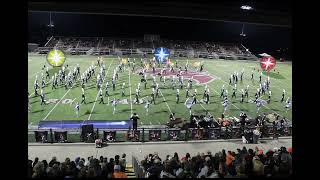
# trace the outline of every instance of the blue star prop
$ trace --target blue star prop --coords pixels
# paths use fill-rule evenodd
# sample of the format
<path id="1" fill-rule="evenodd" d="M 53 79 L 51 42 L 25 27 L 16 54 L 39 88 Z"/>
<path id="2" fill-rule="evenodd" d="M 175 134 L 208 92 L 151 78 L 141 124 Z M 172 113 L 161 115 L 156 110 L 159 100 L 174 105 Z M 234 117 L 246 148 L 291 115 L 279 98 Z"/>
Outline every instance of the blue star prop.
<path id="1" fill-rule="evenodd" d="M 165 48 L 161 48 L 163 47 L 157 49 L 155 54 L 154 54 L 159 63 L 163 63 L 164 61 L 165 60 L 166 60 L 169 55 L 169 53 L 167 49 Z"/>

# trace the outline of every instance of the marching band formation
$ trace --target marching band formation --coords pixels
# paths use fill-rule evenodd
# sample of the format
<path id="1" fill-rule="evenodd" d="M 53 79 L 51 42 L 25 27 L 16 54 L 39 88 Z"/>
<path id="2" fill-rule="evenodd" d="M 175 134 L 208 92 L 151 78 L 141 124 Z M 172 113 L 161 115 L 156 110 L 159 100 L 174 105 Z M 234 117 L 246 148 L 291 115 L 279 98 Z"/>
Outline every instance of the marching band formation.
<path id="1" fill-rule="evenodd" d="M 159 73 L 156 73 L 156 63 L 155 59 L 147 62 L 146 58 L 140 60 L 140 65 L 142 69 L 138 70 L 135 58 L 122 59 L 118 57 L 119 62 L 113 71 L 110 82 L 106 81 L 107 73 L 102 58 L 98 57 L 97 62 L 91 65 L 81 73 L 79 63 L 74 67 L 62 66 L 58 72 L 54 73 L 49 73 L 49 68 L 45 66 L 41 69 L 46 73 L 41 73 L 41 76 L 36 75 L 34 83 L 34 96 L 40 96 L 40 102 L 41 106 L 46 105 L 45 87 L 51 85 L 52 90 L 63 87 L 67 90 L 74 88 L 81 88 L 81 102 L 75 102 L 75 106 L 76 116 L 79 117 L 80 108 L 81 104 L 86 104 L 86 96 L 87 84 L 95 82 L 97 90 L 97 98 L 99 97 L 99 104 L 106 104 L 104 98 L 108 98 L 107 104 L 109 105 L 110 89 L 109 82 L 112 86 L 112 91 L 116 91 L 117 85 L 121 84 L 121 97 L 125 97 L 127 85 L 122 80 L 119 75 L 124 72 L 129 71 L 136 73 L 140 76 L 140 82 L 135 85 L 135 98 L 132 100 L 134 104 L 144 104 L 145 113 L 148 115 L 151 104 L 155 105 L 162 88 L 172 89 L 176 96 L 176 103 L 179 104 L 181 100 L 180 92 L 185 89 L 186 95 L 186 100 L 184 104 L 188 110 L 190 115 L 192 115 L 192 106 L 199 103 L 206 104 L 210 104 L 210 97 L 212 97 L 207 83 L 204 87 L 202 99 L 199 99 L 197 90 L 194 86 L 194 81 L 193 76 L 188 79 L 184 78 L 184 74 L 188 72 L 189 67 L 188 62 L 184 65 L 184 70 L 176 61 L 175 68 L 173 63 L 167 63 L 162 66 L 159 64 L 160 69 Z M 238 90 L 237 85 L 240 81 L 243 85 L 245 81 L 244 76 L 245 71 L 242 68 L 241 72 L 235 72 L 230 75 L 228 86 L 232 87 L 231 99 L 237 99 L 238 96 L 240 104 L 246 102 L 256 104 L 256 113 L 258 113 L 261 107 L 271 103 L 272 92 L 271 87 L 271 81 L 269 76 L 263 81 L 261 72 L 258 78 L 259 86 L 254 94 L 249 94 L 250 87 L 249 83 L 245 89 Z M 223 114 L 225 114 L 231 103 L 228 98 L 228 91 L 224 83 L 220 91 L 221 104 L 224 109 Z M 290 97 L 287 97 L 285 89 L 283 89 L 282 95 L 279 99 L 280 103 L 285 102 L 284 108 L 286 112 L 291 108 L 292 104 Z M 117 106 L 120 100 L 114 97 L 111 102 L 113 109 L 113 115 L 117 112 Z M 150 96 L 141 97 L 142 91 L 148 91 Z M 254 82 L 254 71 L 251 71 L 251 77 L 249 81 Z M 204 71 L 203 63 L 197 71 Z M 149 67 L 152 67 L 152 74 L 148 74 Z M 175 73 L 171 77 L 167 75 L 167 72 Z M 28 110 L 32 108 L 28 100 Z M 167 84 L 165 83 L 171 78 L 171 83 Z M 147 89 L 149 83 L 151 87 L 151 91 Z M 266 100 L 261 99 L 263 96 L 267 96 Z M 144 89 L 141 88 L 141 83 L 143 83 Z"/>

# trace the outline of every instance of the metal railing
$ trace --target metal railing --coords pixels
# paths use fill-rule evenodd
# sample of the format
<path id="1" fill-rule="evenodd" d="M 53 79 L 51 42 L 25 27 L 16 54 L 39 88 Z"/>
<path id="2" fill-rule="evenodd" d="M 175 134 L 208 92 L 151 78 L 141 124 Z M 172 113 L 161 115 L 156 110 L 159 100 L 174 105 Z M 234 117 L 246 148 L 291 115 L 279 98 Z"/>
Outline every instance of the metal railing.
<path id="1" fill-rule="evenodd" d="M 147 176 L 146 172 L 143 167 L 135 156 L 132 156 L 132 163 L 136 179 L 137 178 L 147 178 Z"/>
<path id="2" fill-rule="evenodd" d="M 230 126 L 228 127 L 204 128 L 189 128 L 185 129 L 177 128 L 138 128 L 136 132 L 139 134 L 136 139 L 130 139 L 128 134 L 133 131 L 126 129 L 94 129 L 95 138 L 100 138 L 109 143 L 116 142 L 140 142 L 165 141 L 178 141 L 201 140 L 224 139 L 241 139 L 245 132 L 251 132 L 257 127 L 255 126 L 246 127 L 242 128 L 238 126 Z M 53 139 L 52 143 L 59 142 L 54 140 L 54 132 L 62 132 L 67 131 L 67 136 L 68 142 L 81 142 L 81 129 L 29 129 L 28 132 L 28 142 L 36 142 L 35 131 L 48 131 L 48 139 L 49 143 Z M 261 133 L 261 137 L 271 137 L 292 136 L 292 125 L 289 125 L 276 128 L 273 126 L 261 126 L 260 129 Z M 114 136 L 112 141 L 108 141 L 105 135 L 111 132 L 115 132 L 115 136 Z M 153 138 L 153 130 L 160 130 L 160 133 L 157 138 Z M 176 137 L 174 139 L 172 133 Z"/>

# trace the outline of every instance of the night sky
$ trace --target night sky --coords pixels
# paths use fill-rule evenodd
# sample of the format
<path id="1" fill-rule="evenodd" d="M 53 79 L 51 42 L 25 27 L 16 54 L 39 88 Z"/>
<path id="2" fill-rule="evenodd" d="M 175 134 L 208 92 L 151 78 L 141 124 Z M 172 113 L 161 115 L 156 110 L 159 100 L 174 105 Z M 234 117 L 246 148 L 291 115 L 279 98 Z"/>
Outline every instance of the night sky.
<path id="1" fill-rule="evenodd" d="M 159 34 L 161 38 L 181 40 L 193 40 L 223 42 L 230 42 L 239 43 L 242 24 L 239 23 L 190 20 L 146 17 L 113 16 L 109 15 L 68 14 L 62 13 L 52 13 L 52 20 L 55 26 L 53 34 L 57 36 L 99 37 L 122 37 L 143 38 L 143 34 Z M 245 24 L 244 32 L 247 36 L 243 43 L 247 47 L 254 53 L 260 53 L 264 52 L 271 53 L 280 48 L 287 48 L 291 49 L 291 29 L 287 28 L 264 25 Z M 49 13 L 43 12 L 29 12 L 28 17 L 29 42 L 34 43 L 40 43 L 41 46 L 46 42 L 46 38 L 50 36 L 50 32 L 47 26 L 49 23 Z"/>

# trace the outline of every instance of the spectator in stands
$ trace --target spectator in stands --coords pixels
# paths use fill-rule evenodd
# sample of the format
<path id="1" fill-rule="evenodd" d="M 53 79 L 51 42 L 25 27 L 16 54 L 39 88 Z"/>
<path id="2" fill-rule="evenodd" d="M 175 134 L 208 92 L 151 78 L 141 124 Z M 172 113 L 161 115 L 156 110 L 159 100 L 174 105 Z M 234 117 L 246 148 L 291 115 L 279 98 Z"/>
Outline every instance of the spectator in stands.
<path id="1" fill-rule="evenodd" d="M 120 156 L 119 155 L 115 155 L 115 165 L 120 165 Z"/>
<path id="2" fill-rule="evenodd" d="M 77 157 L 74 162 L 75 162 L 76 167 L 78 165 L 80 161 L 80 157 Z"/>
<path id="3" fill-rule="evenodd" d="M 186 156 L 182 158 L 181 157 L 181 161 L 188 161 L 192 158 L 190 158 L 190 154 L 188 153 L 186 153 Z"/>
<path id="4" fill-rule="evenodd" d="M 204 164 L 204 165 L 201 169 L 197 177 L 200 178 L 208 177 L 207 176 L 209 169 L 209 163 L 206 161 Z"/>
<path id="5" fill-rule="evenodd" d="M 207 178 L 219 178 L 219 175 L 217 171 L 215 170 L 213 165 L 210 165 L 208 168 Z"/>
<path id="6" fill-rule="evenodd" d="M 31 178 L 32 176 L 33 171 L 32 164 L 33 161 L 32 160 L 28 160 L 28 178 Z"/>
<path id="7" fill-rule="evenodd" d="M 290 170 L 292 169 L 292 158 L 288 151 L 287 151 L 285 147 L 281 147 L 280 150 L 280 155 L 279 153 L 280 160 L 279 171 L 280 175 L 282 175 L 291 174 Z"/>
<path id="8" fill-rule="evenodd" d="M 53 157 L 52 158 L 49 163 L 49 167 L 52 167 L 57 161 L 56 162 L 56 157 L 55 156 Z"/>
<path id="9" fill-rule="evenodd" d="M 126 166 L 126 162 L 127 164 L 126 159 L 126 154 L 124 154 L 126 153 L 122 154 L 122 156 L 119 162 L 120 162 L 121 170 L 123 172 L 125 172 Z"/>
<path id="10" fill-rule="evenodd" d="M 45 174 L 44 167 L 42 162 L 38 162 L 38 164 L 37 162 L 33 168 L 33 173 L 32 178 L 45 178 Z"/>
<path id="11" fill-rule="evenodd" d="M 154 162 L 153 166 L 152 164 L 151 167 L 147 169 L 147 171 L 149 174 L 149 178 L 158 178 L 160 177 L 160 173 L 162 172 L 164 167 L 163 166 L 161 163 L 162 162 L 158 159 L 155 159 Z"/>
<path id="12" fill-rule="evenodd" d="M 108 177 L 108 170 L 107 163 L 108 165 L 107 158 L 103 158 L 103 162 L 101 164 L 101 176 L 104 177 Z"/>
<path id="13" fill-rule="evenodd" d="M 234 155 L 230 152 L 232 151 L 228 151 L 226 158 L 226 162 L 227 172 L 228 170 L 229 174 L 234 175 L 236 174 L 235 169 L 234 163 L 235 159 Z"/>
<path id="14" fill-rule="evenodd" d="M 86 178 L 86 169 L 84 168 L 82 168 L 79 173 L 78 178 L 82 179 L 85 178 Z"/>
<path id="15" fill-rule="evenodd" d="M 34 169 L 34 166 L 38 163 L 39 159 L 37 156 L 33 162 L 32 166 Z"/>
<path id="16" fill-rule="evenodd" d="M 171 168 L 169 164 L 167 163 L 164 164 L 164 169 L 162 170 L 160 174 L 160 178 L 175 178 L 175 176 L 171 174 L 172 169 Z"/>
<path id="17" fill-rule="evenodd" d="M 125 173 L 120 171 L 121 169 L 120 165 L 114 165 L 114 172 L 112 176 L 112 178 L 128 178 L 126 174 Z"/>
<path id="18" fill-rule="evenodd" d="M 219 173 L 217 174 L 219 174 L 219 178 L 222 178 L 227 174 L 226 171 L 225 161 L 224 163 L 222 159 L 220 159 L 219 166 L 218 165 L 219 169 Z"/>
<path id="19" fill-rule="evenodd" d="M 110 158 L 110 160 L 107 166 L 107 167 L 109 174 L 112 174 L 114 171 L 114 167 L 115 163 L 114 165 L 114 159 L 112 158 Z M 109 175 L 108 178 L 110 178 Z"/>
<path id="20" fill-rule="evenodd" d="M 85 167 L 84 164 L 85 162 L 83 158 L 79 161 L 79 162 L 77 166 L 75 167 L 79 170 L 80 170 Z"/>
<path id="21" fill-rule="evenodd" d="M 254 177 L 263 177 L 264 173 L 264 166 L 259 157 L 258 156 L 254 156 L 252 161 L 253 165 L 253 173 Z"/>

